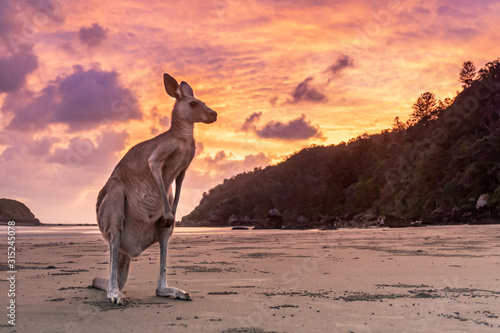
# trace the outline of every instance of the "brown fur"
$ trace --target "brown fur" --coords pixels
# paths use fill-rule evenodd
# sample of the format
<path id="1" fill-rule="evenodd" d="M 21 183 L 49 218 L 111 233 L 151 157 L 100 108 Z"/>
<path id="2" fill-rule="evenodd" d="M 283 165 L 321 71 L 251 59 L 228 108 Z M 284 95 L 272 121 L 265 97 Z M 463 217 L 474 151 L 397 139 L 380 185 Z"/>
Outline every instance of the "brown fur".
<path id="1" fill-rule="evenodd" d="M 130 259 L 139 255 L 155 242 L 160 242 L 160 272 L 156 293 L 158 295 L 190 300 L 190 294 L 174 287 L 166 287 L 166 257 L 168 240 L 173 231 L 177 207 L 184 175 L 195 154 L 195 142 L 193 136 L 194 122 L 213 123 L 217 118 L 217 113 L 195 98 L 191 87 L 183 81 L 179 86 L 176 80 L 167 74 L 163 74 L 166 93 L 177 99 L 172 112 L 172 127 L 166 132 L 152 139 L 142 142 L 131 148 L 114 169 L 110 177 L 98 196 L 96 207 L 97 219 L 101 232 L 110 245 L 110 278 L 94 278 L 93 287 L 107 291 L 109 298 L 116 304 L 124 304 L 126 300 L 120 292 L 127 280 L 130 263 Z M 174 180 L 176 185 L 174 199 L 172 188 Z"/>

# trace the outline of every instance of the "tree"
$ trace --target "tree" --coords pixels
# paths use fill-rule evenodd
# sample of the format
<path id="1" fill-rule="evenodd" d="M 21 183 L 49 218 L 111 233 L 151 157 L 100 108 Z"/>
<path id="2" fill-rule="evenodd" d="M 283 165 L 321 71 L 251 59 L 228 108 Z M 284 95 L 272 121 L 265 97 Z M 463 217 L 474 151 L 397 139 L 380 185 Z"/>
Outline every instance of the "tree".
<path id="1" fill-rule="evenodd" d="M 445 98 L 445 100 L 443 101 L 439 100 L 437 103 L 437 109 L 439 112 L 444 110 L 453 104 L 454 100 L 454 98 Z"/>
<path id="2" fill-rule="evenodd" d="M 401 122 L 399 117 L 397 115 L 393 122 L 392 131 L 394 132 L 398 132 L 402 131 L 406 128 L 406 124 L 403 122 Z"/>
<path id="3" fill-rule="evenodd" d="M 428 123 L 431 120 L 435 119 L 439 110 L 437 101 L 434 94 L 429 92 L 427 92 L 422 94 L 412 106 L 413 111 L 410 116 L 411 120 L 411 123 L 416 123 L 420 122 L 424 124 Z"/>
<path id="4" fill-rule="evenodd" d="M 478 75 L 480 78 L 485 79 L 489 76 L 492 75 L 491 79 L 497 82 L 500 80 L 500 60 L 494 60 L 494 61 L 486 63 L 484 68 L 480 69 Z"/>
<path id="5" fill-rule="evenodd" d="M 460 82 L 464 83 L 463 87 L 466 88 L 470 87 L 470 86 L 476 77 L 477 76 L 477 72 L 476 68 L 472 62 L 471 61 L 467 61 L 463 63 L 463 64 L 459 74 L 459 82 Z"/>

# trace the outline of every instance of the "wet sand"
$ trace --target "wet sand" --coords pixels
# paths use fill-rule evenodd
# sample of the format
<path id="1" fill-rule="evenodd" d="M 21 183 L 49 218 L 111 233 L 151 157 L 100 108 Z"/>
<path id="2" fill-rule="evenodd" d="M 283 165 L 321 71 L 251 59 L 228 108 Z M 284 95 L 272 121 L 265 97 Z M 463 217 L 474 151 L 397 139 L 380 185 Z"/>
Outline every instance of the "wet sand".
<path id="1" fill-rule="evenodd" d="M 212 232 L 175 232 L 169 247 L 168 284 L 192 292 L 193 302 L 154 297 L 159 267 L 159 246 L 153 246 L 132 262 L 130 278 L 124 290 L 129 302 L 126 306 L 112 306 L 104 292 L 89 287 L 94 276 L 108 276 L 108 246 L 92 228 L 68 229 L 53 228 L 44 233 L 23 232 L 23 226 L 17 229 L 16 326 L 8 326 L 6 316 L 7 299 L 6 262 L 2 264 L 0 308 L 3 312 L 0 331 L 33 332 L 330 332 L 499 332 L 500 325 L 500 225 L 453 226 L 393 229 L 346 229 L 326 231 L 238 230 L 217 229 Z M 1 231 L 1 251 L 6 254 L 6 233 L 4 227 Z"/>

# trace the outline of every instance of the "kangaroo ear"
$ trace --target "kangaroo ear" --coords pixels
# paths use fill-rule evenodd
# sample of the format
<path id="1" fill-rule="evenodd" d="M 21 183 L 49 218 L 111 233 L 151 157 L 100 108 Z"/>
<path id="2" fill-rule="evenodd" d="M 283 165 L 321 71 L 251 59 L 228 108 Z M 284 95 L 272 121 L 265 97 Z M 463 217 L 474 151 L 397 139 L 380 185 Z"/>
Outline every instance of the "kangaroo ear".
<path id="1" fill-rule="evenodd" d="M 183 94 L 189 96 L 194 97 L 194 93 L 192 88 L 189 85 L 189 84 L 183 81 L 182 81 L 180 85 L 181 90 Z"/>
<path id="2" fill-rule="evenodd" d="M 164 83 L 165 89 L 169 96 L 178 99 L 182 98 L 179 93 L 180 91 L 179 86 L 176 80 L 168 74 L 164 72 Z"/>

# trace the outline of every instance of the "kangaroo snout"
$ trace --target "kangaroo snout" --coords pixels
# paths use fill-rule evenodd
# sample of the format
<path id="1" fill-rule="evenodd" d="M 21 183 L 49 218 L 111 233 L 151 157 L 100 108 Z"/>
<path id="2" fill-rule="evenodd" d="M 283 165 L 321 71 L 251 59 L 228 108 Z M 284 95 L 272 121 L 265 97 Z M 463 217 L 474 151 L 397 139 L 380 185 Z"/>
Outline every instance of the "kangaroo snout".
<path id="1" fill-rule="evenodd" d="M 212 110 L 210 110 L 210 112 L 208 114 L 208 119 L 207 123 L 212 123 L 216 121 L 217 119 L 217 112 L 216 112 Z"/>

